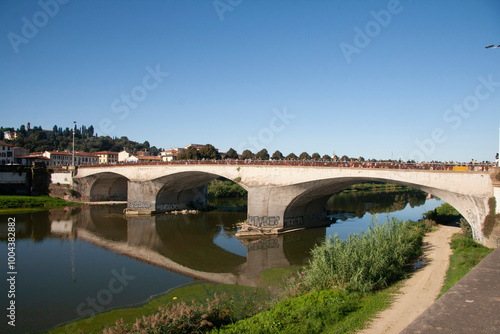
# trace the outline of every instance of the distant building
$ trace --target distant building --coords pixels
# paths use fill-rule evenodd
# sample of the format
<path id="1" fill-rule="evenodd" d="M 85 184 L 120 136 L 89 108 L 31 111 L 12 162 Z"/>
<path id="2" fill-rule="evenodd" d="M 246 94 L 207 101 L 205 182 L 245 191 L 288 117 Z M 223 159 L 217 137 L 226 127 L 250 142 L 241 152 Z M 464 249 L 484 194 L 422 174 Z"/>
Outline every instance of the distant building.
<path id="1" fill-rule="evenodd" d="M 124 150 L 118 153 L 118 160 L 119 162 L 123 162 L 127 161 L 127 160 L 131 155 L 130 153 L 125 150 Z"/>
<path id="2" fill-rule="evenodd" d="M 140 156 L 132 155 L 125 161 L 130 162 L 137 163 L 156 162 L 161 162 L 163 161 L 162 158 L 154 156 Z"/>
<path id="3" fill-rule="evenodd" d="M 177 155 L 185 149 L 183 148 L 171 148 L 170 150 L 164 151 L 161 152 L 160 155 L 163 161 L 173 161 L 177 160 Z"/>
<path id="4" fill-rule="evenodd" d="M 71 166 L 73 163 L 73 156 L 72 152 L 52 151 L 46 151 L 41 155 L 49 159 L 48 165 L 55 166 Z M 91 153 L 82 152 L 76 151 L 74 155 L 75 159 L 75 166 L 81 165 L 98 164 L 99 162 L 99 156 Z"/>
<path id="5" fill-rule="evenodd" d="M 8 131 L 10 132 L 5 132 L 4 135 L 4 139 L 8 140 L 12 140 L 16 139 L 17 135 L 17 132 L 15 131 Z"/>
<path id="6" fill-rule="evenodd" d="M 0 164 L 3 165 L 12 164 L 15 162 L 14 155 L 14 146 L 10 144 L 8 144 L 2 141 L 0 141 Z"/>
<path id="7" fill-rule="evenodd" d="M 19 132 L 15 131 L 4 132 L 4 138 L 8 140 L 15 140 L 19 134 Z M 51 130 L 40 130 L 44 135 L 45 139 L 49 139 L 50 137 L 50 136 L 54 135 L 54 132 Z"/>
<path id="8" fill-rule="evenodd" d="M 118 157 L 119 153 L 117 152 L 105 151 L 101 151 L 99 152 L 93 153 L 99 157 L 99 164 L 109 164 L 116 163 L 119 161 Z"/>
<path id="9" fill-rule="evenodd" d="M 138 156 L 151 156 L 151 152 L 147 151 L 138 151 L 133 155 Z"/>
<path id="10" fill-rule="evenodd" d="M 22 156 L 16 157 L 16 161 L 21 164 L 26 165 L 35 165 L 35 163 L 45 163 L 46 165 L 50 165 L 49 164 L 50 159 L 46 157 L 43 156 L 43 152 L 36 152 L 34 153 L 29 154 Z"/>

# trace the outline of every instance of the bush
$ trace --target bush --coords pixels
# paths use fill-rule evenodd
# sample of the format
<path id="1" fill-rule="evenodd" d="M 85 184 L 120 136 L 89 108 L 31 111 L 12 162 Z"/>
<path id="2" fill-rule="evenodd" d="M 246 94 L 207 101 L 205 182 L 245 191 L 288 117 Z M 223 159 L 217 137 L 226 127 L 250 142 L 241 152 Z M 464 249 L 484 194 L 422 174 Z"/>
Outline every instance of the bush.
<path id="1" fill-rule="evenodd" d="M 193 301 L 191 305 L 188 305 L 184 302 L 172 305 L 165 308 L 160 307 L 158 313 L 146 317 L 138 318 L 134 324 L 125 324 L 123 320 L 116 320 L 115 327 L 107 328 L 103 331 L 104 334 L 125 333 L 205 333 L 215 326 L 218 327 L 235 321 L 232 317 L 233 311 L 232 298 L 228 298 L 225 293 L 220 296 L 214 293 L 214 298 L 211 302 L 207 297 L 207 304 L 197 304 Z"/>
<path id="2" fill-rule="evenodd" d="M 368 232 L 357 235 L 351 234 L 347 240 L 342 240 L 336 235 L 312 250 L 312 258 L 305 272 L 304 280 L 310 289 L 338 288 L 366 292 L 383 288 L 403 277 L 405 273 L 404 267 L 412 259 L 420 255 L 423 236 L 426 230 L 425 223 L 404 222 L 394 219 L 381 225 L 374 222 L 370 227 Z"/>

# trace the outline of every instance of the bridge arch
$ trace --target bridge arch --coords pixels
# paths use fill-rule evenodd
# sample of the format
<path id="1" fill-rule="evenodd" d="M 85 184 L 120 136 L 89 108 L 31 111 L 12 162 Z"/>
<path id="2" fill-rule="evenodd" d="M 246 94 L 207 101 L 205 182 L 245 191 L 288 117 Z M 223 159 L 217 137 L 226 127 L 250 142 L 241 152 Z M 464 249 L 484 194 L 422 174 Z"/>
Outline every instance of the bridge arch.
<path id="1" fill-rule="evenodd" d="M 111 200 L 122 201 L 126 201 L 128 196 L 128 179 L 120 174 L 111 172 L 105 172 L 103 173 L 95 174 L 93 180 L 92 184 L 90 188 L 89 195 L 91 201 L 100 201 L 104 200 L 107 201 Z"/>
<path id="2" fill-rule="evenodd" d="M 155 203 L 156 201 L 156 211 L 169 211 L 189 208 L 196 209 L 203 209 L 207 207 L 207 187 L 209 182 L 221 177 L 227 179 L 224 175 L 200 171 L 187 171 L 185 172 L 180 172 L 160 177 L 154 180 L 159 184 L 159 188 L 156 194 Z M 246 191 L 247 185 L 240 184 Z M 234 180 L 227 180 L 236 183 Z"/>
<path id="3" fill-rule="evenodd" d="M 326 214 L 326 202 L 332 195 L 350 186 L 361 183 L 370 182 L 380 182 L 397 184 L 417 189 L 423 191 L 440 198 L 454 207 L 467 221 L 471 225 L 475 239 L 479 240 L 483 237 L 480 228 L 480 223 L 484 217 L 485 203 L 483 198 L 478 199 L 473 197 L 455 193 L 426 185 L 391 179 L 364 177 L 360 177 L 354 178 L 351 177 L 347 178 L 332 178 L 319 181 L 315 181 L 294 185 L 296 187 L 302 189 L 290 202 L 286 207 L 284 213 L 284 229 L 291 228 L 298 224 L 313 224 L 314 222 L 325 218 Z M 472 208 L 479 208 L 474 213 Z"/>

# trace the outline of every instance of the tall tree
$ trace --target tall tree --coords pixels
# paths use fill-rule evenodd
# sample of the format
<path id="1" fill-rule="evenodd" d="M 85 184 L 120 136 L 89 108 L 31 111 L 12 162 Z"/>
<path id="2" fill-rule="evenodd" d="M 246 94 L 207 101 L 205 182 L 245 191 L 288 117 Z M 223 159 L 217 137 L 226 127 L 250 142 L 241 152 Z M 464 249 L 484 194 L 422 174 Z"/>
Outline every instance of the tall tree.
<path id="1" fill-rule="evenodd" d="M 269 155 L 267 149 L 263 149 L 256 154 L 256 158 L 260 160 L 269 160 Z"/>
<path id="2" fill-rule="evenodd" d="M 199 150 L 200 158 L 211 159 L 211 160 L 220 159 L 220 155 L 214 146 L 210 144 L 207 144 L 204 146 Z"/>
<path id="3" fill-rule="evenodd" d="M 230 148 L 227 152 L 225 158 L 228 159 L 237 159 L 239 158 L 237 152 L 232 148 Z"/>
<path id="4" fill-rule="evenodd" d="M 276 150 L 273 154 L 271 158 L 274 160 L 283 160 L 284 158 L 283 154 L 278 150 Z"/>
<path id="5" fill-rule="evenodd" d="M 242 154 L 241 158 L 244 160 L 248 159 L 252 159 L 254 158 L 254 154 L 249 150 L 247 149 L 242 152 Z"/>
<path id="6" fill-rule="evenodd" d="M 317 160 L 321 159 L 321 155 L 320 157 L 319 153 L 313 153 L 311 157 L 313 159 L 317 159 Z"/>
<path id="7" fill-rule="evenodd" d="M 307 152 L 302 152 L 299 157 L 299 159 L 303 160 L 307 160 L 311 159 L 311 158 Z"/>
<path id="8" fill-rule="evenodd" d="M 325 154 L 322 158 L 322 160 L 326 160 L 324 161 L 328 160 L 331 160 L 331 157 L 329 155 Z"/>
<path id="9" fill-rule="evenodd" d="M 297 160 L 298 158 L 294 153 L 290 153 L 290 154 L 286 156 L 286 160 Z"/>
<path id="10" fill-rule="evenodd" d="M 199 160 L 200 158 L 200 154 L 198 150 L 195 147 L 191 146 L 178 153 L 177 160 Z"/>

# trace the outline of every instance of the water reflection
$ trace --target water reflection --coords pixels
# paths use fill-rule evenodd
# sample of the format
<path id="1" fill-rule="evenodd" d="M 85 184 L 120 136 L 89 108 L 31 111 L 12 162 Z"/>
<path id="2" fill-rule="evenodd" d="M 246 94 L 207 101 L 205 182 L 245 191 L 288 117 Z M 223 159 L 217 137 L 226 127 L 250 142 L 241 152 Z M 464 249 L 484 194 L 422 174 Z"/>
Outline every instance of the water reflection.
<path id="1" fill-rule="evenodd" d="M 427 194 L 421 191 L 414 189 L 407 189 L 399 191 L 361 191 L 343 192 L 335 195 L 330 198 L 327 203 L 327 216 L 331 218 L 340 219 L 344 221 L 352 217 L 361 218 L 367 213 L 377 214 L 404 210 L 403 209 L 409 205 L 412 208 L 420 206 L 426 203 Z"/>
<path id="2" fill-rule="evenodd" d="M 226 242 L 234 239 L 238 223 L 246 219 L 246 212 L 202 212 L 197 214 L 183 215 L 166 214 L 151 216 L 125 216 L 120 213 L 123 208 L 119 206 L 96 206 L 80 211 L 74 215 L 76 235 L 81 239 L 103 248 L 195 278 L 221 283 L 238 284 L 257 286 L 261 271 L 276 267 L 287 267 L 293 264 L 304 264 L 309 254 L 310 249 L 325 238 L 325 228 L 302 231 L 261 239 L 252 239 L 240 240 L 239 244 Z M 246 256 L 242 256 L 240 247 L 246 247 Z"/>

